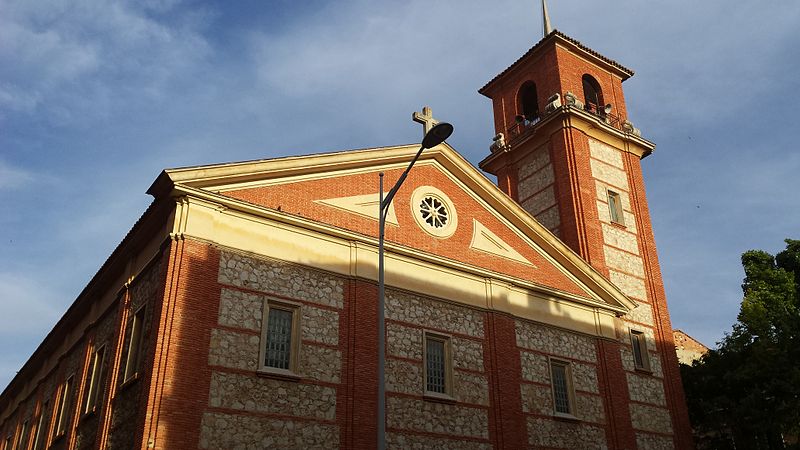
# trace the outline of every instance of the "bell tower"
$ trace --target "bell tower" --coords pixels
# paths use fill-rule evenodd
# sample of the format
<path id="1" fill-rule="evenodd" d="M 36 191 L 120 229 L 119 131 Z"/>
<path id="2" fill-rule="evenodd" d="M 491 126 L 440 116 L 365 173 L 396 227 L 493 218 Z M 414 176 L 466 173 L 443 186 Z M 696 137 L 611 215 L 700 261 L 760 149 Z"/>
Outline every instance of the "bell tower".
<path id="1" fill-rule="evenodd" d="M 639 306 L 617 320 L 617 339 L 598 342 L 598 353 L 601 357 L 601 375 L 607 387 L 604 398 L 610 444 L 615 448 L 649 448 L 659 441 L 656 447 L 693 448 L 691 433 L 674 345 L 672 331 L 647 203 L 640 161 L 652 153 L 656 145 L 643 137 L 628 119 L 621 83 L 633 75 L 632 71 L 558 31 L 549 31 L 549 18 L 545 18 L 544 38 L 478 91 L 492 100 L 496 133 L 489 155 L 479 164 L 482 169 L 497 176 L 499 187 L 546 227 L 636 302 Z"/>

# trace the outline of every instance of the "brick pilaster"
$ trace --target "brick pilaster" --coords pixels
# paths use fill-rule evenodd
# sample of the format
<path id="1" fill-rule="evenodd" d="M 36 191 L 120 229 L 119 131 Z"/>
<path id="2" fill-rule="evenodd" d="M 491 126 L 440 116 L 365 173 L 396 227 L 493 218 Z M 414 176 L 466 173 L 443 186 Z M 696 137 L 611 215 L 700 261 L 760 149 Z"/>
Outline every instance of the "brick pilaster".
<path id="1" fill-rule="evenodd" d="M 523 413 L 520 387 L 521 381 L 521 370 L 520 353 L 516 344 L 516 329 L 513 317 L 497 312 L 488 312 L 486 318 L 487 341 L 485 351 L 485 370 L 489 375 L 491 408 L 490 413 L 490 438 L 494 447 L 500 449 L 518 449 L 527 447 L 527 430 L 525 418 Z"/>
<path id="2" fill-rule="evenodd" d="M 597 351 L 599 364 L 598 371 L 598 377 L 600 392 L 603 397 L 607 425 L 608 439 L 611 448 L 625 450 L 637 448 L 635 434 L 632 425 L 629 407 L 629 393 L 626 375 L 622 362 L 619 343 L 605 340 L 597 340 Z"/>

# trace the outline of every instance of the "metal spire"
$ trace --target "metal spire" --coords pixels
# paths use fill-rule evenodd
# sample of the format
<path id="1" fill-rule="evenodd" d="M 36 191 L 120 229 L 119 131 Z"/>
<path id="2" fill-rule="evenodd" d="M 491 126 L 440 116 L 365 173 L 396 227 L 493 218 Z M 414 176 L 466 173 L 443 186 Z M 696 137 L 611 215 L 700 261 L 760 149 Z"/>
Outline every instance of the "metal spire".
<path id="1" fill-rule="evenodd" d="M 552 31 L 546 0 L 542 0 L 542 5 L 543 27 L 543 33 L 545 37 L 551 33 Z"/>

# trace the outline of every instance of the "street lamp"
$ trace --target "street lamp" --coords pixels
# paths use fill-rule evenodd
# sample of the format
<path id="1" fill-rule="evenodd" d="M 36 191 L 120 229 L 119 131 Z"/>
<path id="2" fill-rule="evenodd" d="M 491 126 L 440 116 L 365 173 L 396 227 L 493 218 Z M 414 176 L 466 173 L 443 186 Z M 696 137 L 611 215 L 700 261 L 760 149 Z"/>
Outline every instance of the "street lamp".
<path id="1" fill-rule="evenodd" d="M 379 246 L 378 283 L 378 332 L 379 336 L 378 345 L 379 372 L 378 377 L 378 450 L 384 450 L 386 445 L 385 436 L 385 293 L 384 270 L 384 235 L 386 216 L 392 200 L 413 166 L 420 156 L 423 150 L 434 147 L 445 141 L 452 133 L 454 128 L 451 124 L 443 122 L 435 125 L 427 131 L 422 141 L 420 148 L 406 169 L 395 184 L 387 194 L 385 200 L 383 194 L 383 171 L 379 175 Z"/>

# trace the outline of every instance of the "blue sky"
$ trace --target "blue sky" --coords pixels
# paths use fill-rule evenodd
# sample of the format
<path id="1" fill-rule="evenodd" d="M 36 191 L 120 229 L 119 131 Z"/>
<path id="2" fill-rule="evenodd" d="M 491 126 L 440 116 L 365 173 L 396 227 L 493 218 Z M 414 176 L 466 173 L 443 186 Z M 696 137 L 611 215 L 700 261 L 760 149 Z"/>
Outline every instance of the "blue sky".
<path id="1" fill-rule="evenodd" d="M 493 132 L 491 104 L 475 91 L 516 59 L 542 36 L 537 0 L 288 1 L 76 0 L 0 0 L 0 305 L 0 387 L 6 385 L 151 201 L 144 192 L 162 168 L 416 142 L 422 133 L 409 115 L 429 104 L 438 118 L 453 123 L 457 130 L 449 142 L 476 165 L 487 153 Z M 553 26 L 637 72 L 624 85 L 630 118 L 658 148 L 642 164 L 673 324 L 711 346 L 734 323 L 741 297 L 740 253 L 752 248 L 779 251 L 786 237 L 800 238 L 798 122 L 796 93 L 800 92 L 800 1 L 747 2 L 678 0 L 667 2 L 550 0 Z"/>

